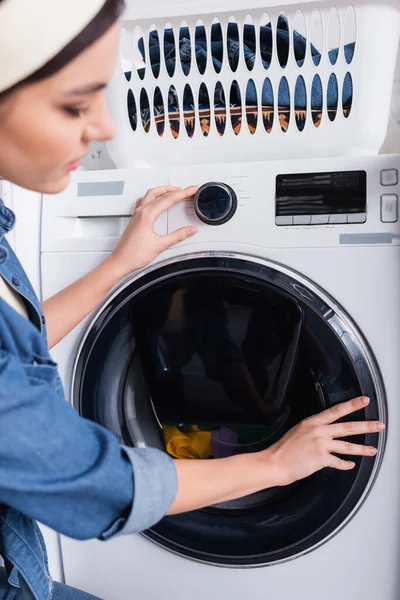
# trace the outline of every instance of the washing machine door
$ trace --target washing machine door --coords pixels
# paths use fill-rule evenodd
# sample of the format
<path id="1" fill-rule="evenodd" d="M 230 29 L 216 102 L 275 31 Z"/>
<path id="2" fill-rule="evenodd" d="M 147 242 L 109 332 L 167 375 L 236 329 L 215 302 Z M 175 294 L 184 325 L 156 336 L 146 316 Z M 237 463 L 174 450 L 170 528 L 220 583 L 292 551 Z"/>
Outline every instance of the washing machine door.
<path id="1" fill-rule="evenodd" d="M 354 415 L 354 419 L 385 419 L 385 403 L 383 389 L 377 367 L 361 334 L 340 307 L 312 282 L 276 263 L 232 255 L 188 256 L 160 264 L 128 280 L 106 301 L 87 331 L 78 354 L 73 379 L 73 401 L 81 415 L 105 426 L 125 445 L 166 449 L 175 454 L 198 456 L 208 459 L 267 448 L 302 419 L 360 394 L 368 395 L 372 401 L 366 409 Z M 349 472 L 326 469 L 290 486 L 265 490 L 250 496 L 181 515 L 167 517 L 144 534 L 167 549 L 197 560 L 224 565 L 260 565 L 285 560 L 313 549 L 336 533 L 358 510 L 374 482 L 383 449 L 375 459 L 356 458 L 356 468 Z M 179 444 L 179 435 L 201 431 L 201 444 Z M 377 435 L 359 436 L 357 442 L 378 445 Z"/>

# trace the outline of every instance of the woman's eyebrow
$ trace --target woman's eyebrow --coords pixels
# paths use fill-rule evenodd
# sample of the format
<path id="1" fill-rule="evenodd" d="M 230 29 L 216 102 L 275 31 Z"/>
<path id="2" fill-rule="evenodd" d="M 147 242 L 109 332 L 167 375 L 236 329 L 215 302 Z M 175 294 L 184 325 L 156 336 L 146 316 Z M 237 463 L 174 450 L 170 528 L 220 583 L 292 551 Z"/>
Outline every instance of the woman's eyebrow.
<path id="1" fill-rule="evenodd" d="M 66 95 L 85 95 L 101 90 L 105 88 L 107 84 L 102 82 L 103 83 L 97 83 L 81 86 L 83 87 L 76 88 L 67 92 Z"/>

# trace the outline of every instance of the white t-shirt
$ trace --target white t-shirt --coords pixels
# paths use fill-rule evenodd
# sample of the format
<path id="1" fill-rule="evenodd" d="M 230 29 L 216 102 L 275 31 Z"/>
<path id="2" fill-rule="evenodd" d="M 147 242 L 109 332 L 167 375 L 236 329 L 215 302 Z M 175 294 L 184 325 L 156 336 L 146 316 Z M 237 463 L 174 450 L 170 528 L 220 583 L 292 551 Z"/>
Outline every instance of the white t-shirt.
<path id="1" fill-rule="evenodd" d="M 0 297 L 22 316 L 29 319 L 27 308 L 22 298 L 8 283 L 4 278 L 0 276 Z"/>

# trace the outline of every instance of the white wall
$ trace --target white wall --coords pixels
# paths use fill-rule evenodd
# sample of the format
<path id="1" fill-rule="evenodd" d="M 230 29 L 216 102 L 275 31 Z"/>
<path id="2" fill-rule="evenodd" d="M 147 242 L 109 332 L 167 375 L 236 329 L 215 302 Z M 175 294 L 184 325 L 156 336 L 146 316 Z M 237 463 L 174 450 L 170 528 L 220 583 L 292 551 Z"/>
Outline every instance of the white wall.
<path id="1" fill-rule="evenodd" d="M 395 72 L 394 83 L 388 130 L 386 139 L 381 151 L 383 153 L 389 154 L 394 153 L 400 153 L 400 47 L 399 49 L 396 68 Z"/>

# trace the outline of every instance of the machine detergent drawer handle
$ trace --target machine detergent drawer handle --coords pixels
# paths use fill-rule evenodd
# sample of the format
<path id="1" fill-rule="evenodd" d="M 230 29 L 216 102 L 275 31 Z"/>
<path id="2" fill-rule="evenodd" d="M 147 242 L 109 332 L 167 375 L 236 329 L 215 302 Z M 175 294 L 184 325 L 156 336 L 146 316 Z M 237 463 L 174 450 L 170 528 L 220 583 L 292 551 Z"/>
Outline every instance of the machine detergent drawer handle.
<path id="1" fill-rule="evenodd" d="M 73 235 L 77 237 L 120 237 L 132 216 L 128 214 L 107 216 L 103 215 L 94 215 L 76 216 Z"/>

